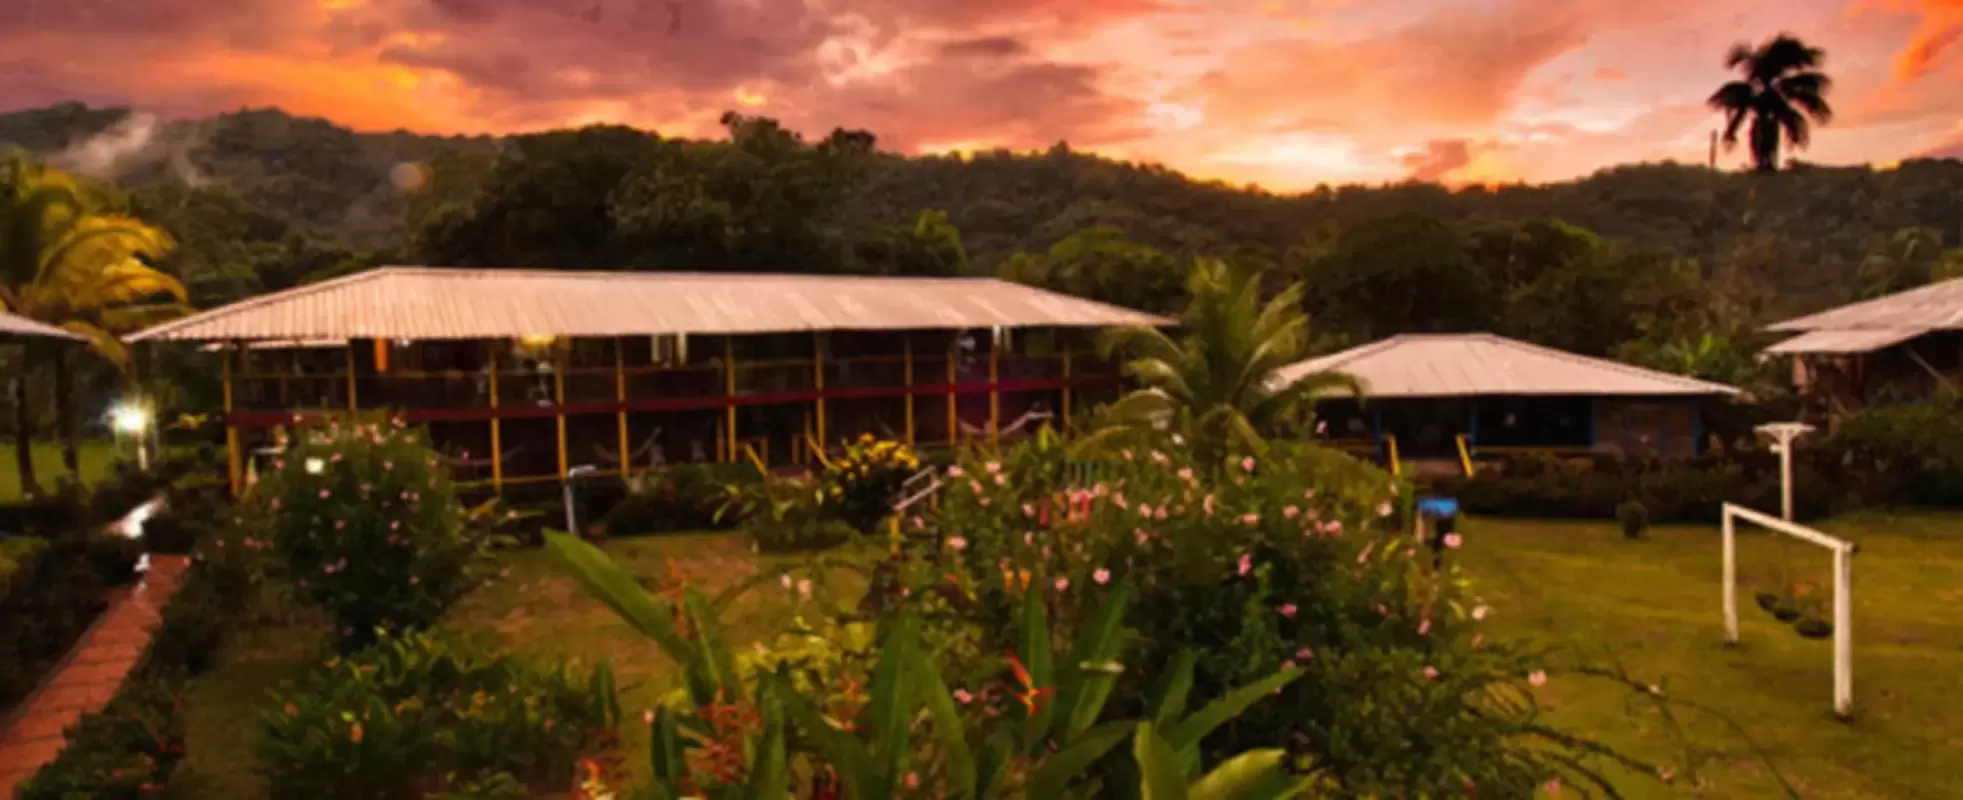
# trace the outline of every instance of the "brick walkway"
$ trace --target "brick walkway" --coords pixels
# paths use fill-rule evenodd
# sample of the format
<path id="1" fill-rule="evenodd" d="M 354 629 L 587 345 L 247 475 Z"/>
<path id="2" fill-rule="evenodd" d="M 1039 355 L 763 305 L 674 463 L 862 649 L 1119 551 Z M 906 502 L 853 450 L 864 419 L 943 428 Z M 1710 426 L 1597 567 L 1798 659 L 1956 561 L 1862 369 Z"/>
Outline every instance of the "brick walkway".
<path id="1" fill-rule="evenodd" d="M 99 709 L 113 697 L 138 659 L 160 617 L 161 608 L 175 590 L 188 560 L 183 556 L 152 556 L 148 573 L 135 587 L 118 591 L 103 614 L 37 691 L 22 703 L 18 712 L 0 740 L 0 798 L 13 798 L 16 787 L 59 753 L 64 743 L 63 730 L 85 714 Z"/>

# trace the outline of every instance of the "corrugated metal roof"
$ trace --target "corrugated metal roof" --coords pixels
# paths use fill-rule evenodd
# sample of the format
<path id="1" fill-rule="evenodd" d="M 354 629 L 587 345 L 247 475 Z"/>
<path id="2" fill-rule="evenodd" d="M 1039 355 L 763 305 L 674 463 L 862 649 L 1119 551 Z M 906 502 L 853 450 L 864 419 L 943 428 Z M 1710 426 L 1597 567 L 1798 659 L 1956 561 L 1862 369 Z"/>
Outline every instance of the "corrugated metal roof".
<path id="1" fill-rule="evenodd" d="M 262 296 L 149 328 L 129 340 L 222 341 L 392 338 L 410 340 L 506 338 L 529 335 L 596 337 L 674 333 L 745 334 L 826 330 L 875 330 L 1050 327 L 1160 326 L 1174 323 L 1161 317 L 993 279 L 607 272 L 387 267 Z"/>
<path id="2" fill-rule="evenodd" d="M 1797 337 L 1778 343 L 1767 349 L 1768 354 L 1844 354 L 1873 352 L 1927 333 L 1927 329 L 1849 329 L 1845 330 L 1822 330 L 1809 332 Z"/>
<path id="3" fill-rule="evenodd" d="M 1963 329 L 1963 278 L 1957 278 L 1865 301 L 1859 302 L 1768 326 L 1767 331 L 1800 332 L 1820 330 L 1911 329 L 1930 330 Z"/>
<path id="4" fill-rule="evenodd" d="M 30 319 L 2 311 L 0 311 L 0 338 L 21 337 L 37 337 L 56 338 L 77 341 L 85 341 L 82 337 L 57 327 L 52 326 Z"/>
<path id="5" fill-rule="evenodd" d="M 1677 396 L 1736 394 L 1737 388 L 1579 355 L 1490 334 L 1407 334 L 1277 369 L 1276 380 L 1281 386 L 1312 372 L 1333 371 L 1348 373 L 1363 383 L 1368 398 L 1499 396 Z"/>
<path id="6" fill-rule="evenodd" d="M 255 351 L 302 350 L 325 349 L 342 349 L 348 346 L 348 340 L 322 340 L 266 340 L 253 342 L 246 348 Z M 208 352 L 216 352 L 232 348 L 231 342 L 214 342 L 198 349 Z"/>

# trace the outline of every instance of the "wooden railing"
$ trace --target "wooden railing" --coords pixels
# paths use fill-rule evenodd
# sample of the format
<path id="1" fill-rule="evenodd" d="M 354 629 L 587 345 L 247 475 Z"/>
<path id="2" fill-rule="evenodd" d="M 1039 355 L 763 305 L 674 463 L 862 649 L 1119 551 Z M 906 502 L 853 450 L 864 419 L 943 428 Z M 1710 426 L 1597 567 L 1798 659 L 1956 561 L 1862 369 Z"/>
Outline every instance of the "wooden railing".
<path id="1" fill-rule="evenodd" d="M 1465 435 L 1459 435 L 1455 437 L 1459 456 L 1465 476 L 1469 478 L 1475 475 L 1474 467 Z"/>

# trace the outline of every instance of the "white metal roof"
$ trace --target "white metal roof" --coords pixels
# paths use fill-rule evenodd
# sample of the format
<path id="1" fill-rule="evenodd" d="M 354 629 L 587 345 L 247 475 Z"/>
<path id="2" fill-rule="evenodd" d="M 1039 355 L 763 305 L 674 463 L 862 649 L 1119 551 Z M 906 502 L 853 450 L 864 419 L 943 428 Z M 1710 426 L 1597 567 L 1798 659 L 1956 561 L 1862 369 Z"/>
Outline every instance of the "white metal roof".
<path id="1" fill-rule="evenodd" d="M 1284 385 L 1310 373 L 1329 371 L 1347 373 L 1363 383 L 1367 398 L 1405 398 L 1490 396 L 1700 396 L 1737 394 L 1737 388 L 1571 353 L 1485 333 L 1460 334 L 1406 334 L 1277 369 L 1274 383 Z"/>
<path id="2" fill-rule="evenodd" d="M 1958 278 L 1843 306 L 1768 326 L 1767 331 L 1798 332 L 1824 330 L 1932 330 L 1963 329 L 1963 278 Z"/>
<path id="3" fill-rule="evenodd" d="M 1917 337 L 1930 331 L 1926 329 L 1844 329 L 1811 331 L 1771 346 L 1766 352 L 1776 354 L 1845 354 L 1873 352 Z"/>
<path id="4" fill-rule="evenodd" d="M 1055 327 L 1165 326 L 1173 321 L 1145 313 L 993 279 L 806 275 L 768 275 L 387 267 L 257 297 L 160 325 L 131 336 L 129 340 L 222 341 L 353 339 L 454 340 L 532 336 L 603 337 L 676 333 L 751 334 L 828 330 L 879 330 Z"/>
<path id="5" fill-rule="evenodd" d="M 6 312 L 0 310 L 0 338 L 23 337 L 40 337 L 62 339 L 74 341 L 85 341 L 83 337 L 60 328 Z"/>

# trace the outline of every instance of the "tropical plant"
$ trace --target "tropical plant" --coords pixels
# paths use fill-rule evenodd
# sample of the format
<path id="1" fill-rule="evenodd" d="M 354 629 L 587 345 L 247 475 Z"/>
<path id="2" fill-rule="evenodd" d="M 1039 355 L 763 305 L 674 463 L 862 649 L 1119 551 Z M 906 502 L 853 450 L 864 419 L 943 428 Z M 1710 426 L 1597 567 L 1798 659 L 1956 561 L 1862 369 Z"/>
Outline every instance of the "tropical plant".
<path id="1" fill-rule="evenodd" d="M 0 309 L 56 326 L 86 338 L 94 352 L 122 373 L 127 371 L 130 355 L 115 336 L 187 312 L 188 292 L 178 280 L 150 266 L 175 246 L 168 234 L 137 219 L 108 211 L 109 199 L 103 189 L 15 154 L 0 169 Z M 53 360 L 57 424 L 64 438 L 64 464 L 72 475 L 78 473 L 79 449 L 71 412 L 69 364 L 59 355 Z M 15 371 L 13 386 L 21 483 L 28 494 L 38 494 L 30 452 L 30 406 L 25 369 Z"/>
<path id="2" fill-rule="evenodd" d="M 1188 304 L 1180 319 L 1182 332 L 1176 337 L 1161 330 L 1143 327 L 1114 330 L 1103 338 L 1106 353 L 1126 356 L 1123 371 L 1143 386 L 1115 401 L 1105 412 L 1105 424 L 1079 444 L 1080 452 L 1110 451 L 1117 445 L 1169 426 L 1189 442 L 1200 464 L 1220 466 L 1231 449 L 1264 450 L 1267 437 L 1288 432 L 1309 422 L 1315 401 L 1337 391 L 1360 397 L 1364 389 L 1354 377 L 1336 372 L 1289 373 L 1282 370 L 1308 357 L 1309 318 L 1302 310 L 1303 287 L 1293 283 L 1263 302 L 1263 270 L 1241 263 L 1202 259 L 1187 277 Z"/>
<path id="3" fill-rule="evenodd" d="M 1710 107 L 1727 115 L 1723 140 L 1728 147 L 1737 145 L 1739 129 L 1749 121 L 1749 145 L 1755 168 L 1762 173 L 1776 171 L 1782 142 L 1798 151 L 1809 144 L 1812 124 L 1824 125 L 1831 122 L 1833 111 L 1825 97 L 1832 85 L 1829 77 L 1816 69 L 1825 59 L 1825 52 L 1783 32 L 1755 49 L 1747 43 L 1736 44 L 1727 56 L 1726 67 L 1740 71 L 1742 78 L 1722 85 L 1707 101 Z"/>

